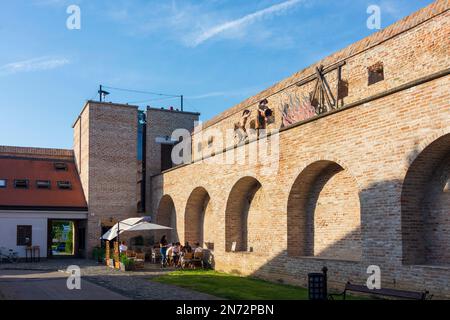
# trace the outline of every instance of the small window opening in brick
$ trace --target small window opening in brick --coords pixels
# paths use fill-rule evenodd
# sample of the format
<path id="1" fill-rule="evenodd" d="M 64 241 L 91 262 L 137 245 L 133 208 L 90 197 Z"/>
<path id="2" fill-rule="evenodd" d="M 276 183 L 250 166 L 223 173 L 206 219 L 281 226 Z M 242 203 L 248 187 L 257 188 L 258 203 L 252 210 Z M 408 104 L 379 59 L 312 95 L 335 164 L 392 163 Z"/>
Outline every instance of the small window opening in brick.
<path id="1" fill-rule="evenodd" d="M 213 138 L 212 136 L 208 138 L 208 147 L 211 147 L 212 146 L 214 141 L 214 136 Z"/>
<path id="2" fill-rule="evenodd" d="M 342 99 L 348 96 L 349 92 L 349 86 L 348 81 L 344 80 L 339 80 L 338 91 L 338 99 Z"/>
<path id="3" fill-rule="evenodd" d="M 382 62 L 379 62 L 369 67 L 368 68 L 368 84 L 369 86 L 376 83 L 384 80 L 384 67 Z"/>
<path id="4" fill-rule="evenodd" d="M 28 182 L 30 182 L 26 179 L 16 179 L 14 182 L 14 184 L 15 188 L 20 189 L 28 189 Z"/>

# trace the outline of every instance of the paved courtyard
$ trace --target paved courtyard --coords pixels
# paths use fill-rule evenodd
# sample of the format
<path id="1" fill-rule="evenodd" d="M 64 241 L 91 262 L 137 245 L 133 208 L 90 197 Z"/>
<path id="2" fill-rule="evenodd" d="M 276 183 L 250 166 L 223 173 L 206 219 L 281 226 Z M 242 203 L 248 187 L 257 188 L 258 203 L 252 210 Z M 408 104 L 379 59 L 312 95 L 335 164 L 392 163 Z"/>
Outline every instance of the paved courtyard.
<path id="1" fill-rule="evenodd" d="M 120 300 L 124 299 L 147 300 L 204 300 L 219 299 L 213 296 L 170 285 L 154 282 L 150 280 L 171 270 L 162 269 L 157 265 L 146 264 L 146 270 L 131 272 L 124 272 L 112 269 L 89 260 L 48 260 L 37 263 L 0 264 L 0 299 L 29 300 L 37 299 L 48 300 L 64 300 L 68 299 L 77 300 Z M 78 265 L 81 269 L 81 290 L 68 290 L 66 284 L 68 275 L 65 271 L 69 265 Z"/>
<path id="2" fill-rule="evenodd" d="M 105 288 L 87 281 L 84 281 L 80 290 L 68 290 L 66 285 L 67 277 L 65 273 L 59 272 L 18 270 L 2 270 L 0 273 L 0 299 L 9 300 L 98 300 L 102 299 L 109 300 L 129 300 L 127 297 Z"/>

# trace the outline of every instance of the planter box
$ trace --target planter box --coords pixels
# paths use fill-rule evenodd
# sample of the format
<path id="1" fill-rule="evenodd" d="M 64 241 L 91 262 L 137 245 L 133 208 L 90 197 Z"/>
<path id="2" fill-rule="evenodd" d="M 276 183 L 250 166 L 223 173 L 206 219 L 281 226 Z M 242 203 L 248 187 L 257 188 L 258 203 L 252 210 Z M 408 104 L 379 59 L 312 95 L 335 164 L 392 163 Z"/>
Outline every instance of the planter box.
<path id="1" fill-rule="evenodd" d="M 130 265 L 126 266 L 124 263 L 120 262 L 120 270 L 123 271 L 131 271 L 135 270 L 135 269 L 134 265 Z"/>

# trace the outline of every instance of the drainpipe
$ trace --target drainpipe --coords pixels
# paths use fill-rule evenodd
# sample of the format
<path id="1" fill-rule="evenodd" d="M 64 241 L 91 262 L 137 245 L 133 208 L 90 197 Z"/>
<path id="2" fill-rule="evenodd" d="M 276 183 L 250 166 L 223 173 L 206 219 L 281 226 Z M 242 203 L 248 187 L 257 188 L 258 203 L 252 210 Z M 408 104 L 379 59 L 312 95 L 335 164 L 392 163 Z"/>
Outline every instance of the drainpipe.
<path id="1" fill-rule="evenodd" d="M 143 120 L 142 141 L 142 159 L 141 163 L 142 165 L 141 172 L 142 170 L 141 189 L 141 208 L 142 212 L 146 213 L 146 144 L 147 122 L 146 115 L 147 114 L 143 113 Z"/>

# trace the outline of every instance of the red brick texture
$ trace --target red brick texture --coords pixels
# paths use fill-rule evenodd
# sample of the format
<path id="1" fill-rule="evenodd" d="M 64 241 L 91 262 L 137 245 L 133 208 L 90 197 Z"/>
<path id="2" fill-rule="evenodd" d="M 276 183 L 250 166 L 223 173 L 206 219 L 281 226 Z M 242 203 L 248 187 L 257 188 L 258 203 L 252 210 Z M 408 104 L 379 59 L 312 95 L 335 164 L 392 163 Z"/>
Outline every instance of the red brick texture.
<path id="1" fill-rule="evenodd" d="M 214 254 L 216 269 L 253 275 L 272 280 L 306 285 L 307 272 L 318 272 L 325 264 L 329 270 L 330 287 L 340 288 L 347 280 L 365 284 L 367 267 L 374 264 L 380 266 L 383 287 L 429 290 L 435 295 L 450 297 L 449 212 L 450 92 L 450 17 L 448 1 L 436 1 L 431 5 L 392 26 L 326 58 L 319 63 L 327 66 L 344 59 L 343 78 L 348 84 L 348 95 L 339 105 L 342 110 L 280 131 L 280 160 L 278 170 L 271 175 L 262 174 L 263 164 L 249 164 L 249 150 L 253 148 L 254 142 L 226 151 L 225 156 L 239 150 L 246 150 L 246 162 L 242 164 L 219 164 L 198 162 L 152 177 L 153 202 L 158 204 L 163 194 L 173 199 L 180 241 L 199 232 L 189 227 L 197 224 L 185 221 L 186 208 L 200 208 L 203 200 L 200 196 L 196 205 L 188 201 L 195 188 L 201 187 L 208 193 L 215 224 L 207 228 L 203 225 L 203 238 L 212 233 L 215 237 Z M 310 93 L 313 83 L 305 83 L 302 87 L 290 86 L 310 74 L 315 66 L 311 66 L 209 121 L 207 125 L 222 131 L 232 128 L 244 108 L 254 109 L 262 97 L 268 97 L 269 103 L 275 106 L 288 95 Z M 385 79 L 368 87 L 367 67 L 383 62 Z M 336 77 L 331 72 L 327 77 L 333 88 Z M 273 128 L 279 128 L 281 121 L 278 113 Z M 238 250 L 230 253 L 230 246 L 235 240 Z M 153 205 L 154 214 L 158 216 L 158 207 Z M 375 95 L 379 96 L 359 103 Z"/>

